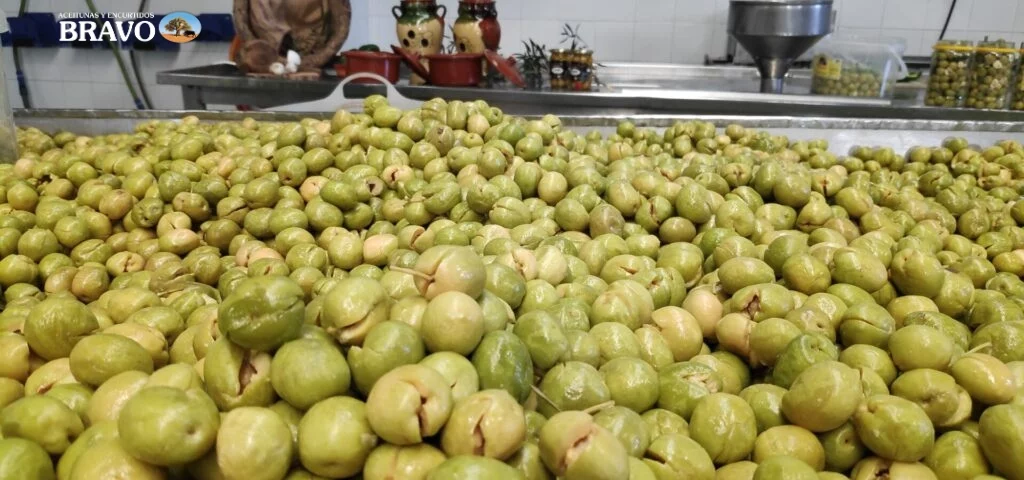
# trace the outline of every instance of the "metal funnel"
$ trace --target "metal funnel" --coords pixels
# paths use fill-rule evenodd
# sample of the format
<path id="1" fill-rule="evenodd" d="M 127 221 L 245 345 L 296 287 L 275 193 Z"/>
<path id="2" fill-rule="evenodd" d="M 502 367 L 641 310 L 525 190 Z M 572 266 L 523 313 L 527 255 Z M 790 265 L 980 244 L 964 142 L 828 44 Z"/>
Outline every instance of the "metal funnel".
<path id="1" fill-rule="evenodd" d="M 728 21 L 728 32 L 753 56 L 761 76 L 761 93 L 782 93 L 784 77 L 793 62 L 822 38 L 832 32 L 832 0 L 731 0 Z"/>

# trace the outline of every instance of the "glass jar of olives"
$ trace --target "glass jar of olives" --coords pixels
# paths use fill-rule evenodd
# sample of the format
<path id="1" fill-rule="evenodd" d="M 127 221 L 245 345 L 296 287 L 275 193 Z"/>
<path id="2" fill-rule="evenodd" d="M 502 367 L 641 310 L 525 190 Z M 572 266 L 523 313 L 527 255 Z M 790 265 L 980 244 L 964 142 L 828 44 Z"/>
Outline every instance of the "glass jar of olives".
<path id="1" fill-rule="evenodd" d="M 980 42 L 975 52 L 971 69 L 969 93 L 965 103 L 965 107 L 979 109 L 993 109 L 1001 110 L 1009 108 L 1010 96 L 1010 86 L 1020 61 L 1021 54 L 1013 43 L 1003 40 Z"/>
<path id="2" fill-rule="evenodd" d="M 1019 65 L 1017 75 L 1013 83 L 1013 99 L 1011 105 L 1011 109 L 1021 111 L 1019 110 L 1024 110 L 1024 60 L 1022 60 Z M 1024 59 L 1024 43 L 1022 43 L 1020 53 Z"/>
<path id="3" fill-rule="evenodd" d="M 925 105 L 952 108 L 963 107 L 968 93 L 970 77 L 970 66 L 974 50 L 974 45 L 972 41 L 944 40 L 934 46 L 931 66 L 925 101 Z"/>

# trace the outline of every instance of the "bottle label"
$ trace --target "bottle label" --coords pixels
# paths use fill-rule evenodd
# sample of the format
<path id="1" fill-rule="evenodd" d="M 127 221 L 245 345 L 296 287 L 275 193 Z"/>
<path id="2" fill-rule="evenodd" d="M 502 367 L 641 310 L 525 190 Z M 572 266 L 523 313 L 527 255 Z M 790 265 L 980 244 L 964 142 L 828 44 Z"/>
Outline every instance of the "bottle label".
<path id="1" fill-rule="evenodd" d="M 820 54 L 814 61 L 814 67 L 813 72 L 816 77 L 832 80 L 838 80 L 841 78 L 843 63 L 841 59 L 831 58 Z"/>

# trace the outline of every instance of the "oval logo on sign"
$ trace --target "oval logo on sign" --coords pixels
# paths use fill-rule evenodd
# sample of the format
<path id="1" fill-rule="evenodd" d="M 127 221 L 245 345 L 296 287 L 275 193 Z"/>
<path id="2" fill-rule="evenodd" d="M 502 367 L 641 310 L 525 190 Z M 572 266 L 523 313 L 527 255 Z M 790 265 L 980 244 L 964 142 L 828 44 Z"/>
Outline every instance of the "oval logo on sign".
<path id="1" fill-rule="evenodd" d="M 170 13 L 164 16 L 159 25 L 159 29 L 163 38 L 169 41 L 177 43 L 187 43 L 196 39 L 201 32 L 202 28 L 201 24 L 197 17 L 190 13 L 178 11 Z"/>

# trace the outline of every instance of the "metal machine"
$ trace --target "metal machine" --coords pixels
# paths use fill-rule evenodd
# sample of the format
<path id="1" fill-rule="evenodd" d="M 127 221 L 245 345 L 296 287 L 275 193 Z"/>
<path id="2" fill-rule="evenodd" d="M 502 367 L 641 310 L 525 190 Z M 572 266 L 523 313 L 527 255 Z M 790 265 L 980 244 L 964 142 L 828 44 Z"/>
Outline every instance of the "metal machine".
<path id="1" fill-rule="evenodd" d="M 761 93 L 783 93 L 783 80 L 793 61 L 832 31 L 832 0 L 731 0 L 728 21 L 728 33 L 753 56 L 761 77 Z"/>

